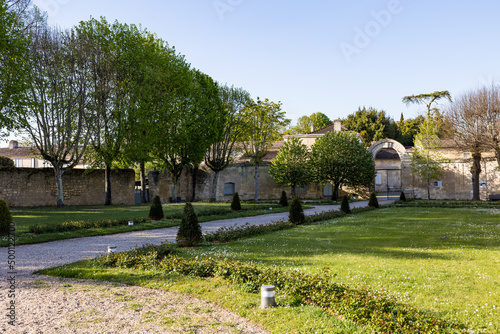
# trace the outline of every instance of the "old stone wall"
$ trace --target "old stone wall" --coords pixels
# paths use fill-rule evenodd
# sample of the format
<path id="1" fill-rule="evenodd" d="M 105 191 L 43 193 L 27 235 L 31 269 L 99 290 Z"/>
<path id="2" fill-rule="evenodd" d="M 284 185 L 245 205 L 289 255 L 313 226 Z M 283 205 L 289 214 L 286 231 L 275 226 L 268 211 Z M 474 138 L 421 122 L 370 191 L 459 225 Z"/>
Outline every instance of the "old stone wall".
<path id="1" fill-rule="evenodd" d="M 234 191 L 238 193 L 241 200 L 253 200 L 255 188 L 255 165 L 248 163 L 239 163 L 227 168 L 220 173 L 217 188 L 217 201 L 230 201 L 234 195 L 225 193 L 228 189 L 227 185 L 234 184 Z M 279 199 L 284 189 L 289 196 L 291 192 L 290 187 L 282 187 L 274 183 L 268 171 L 270 164 L 259 165 L 258 188 L 259 199 L 266 200 L 275 200 Z M 172 196 L 172 181 L 169 173 L 154 171 L 149 174 L 149 189 L 151 198 L 156 195 L 160 196 L 162 202 L 168 202 Z M 205 201 L 210 199 L 214 173 L 207 167 L 203 165 L 197 170 L 196 181 L 196 194 L 194 200 L 200 200 Z M 185 168 L 180 178 L 177 190 L 177 197 L 184 201 L 193 201 L 192 194 L 193 176 L 190 170 Z M 297 190 L 297 195 L 302 198 L 323 198 L 323 186 L 311 184 L 304 188 Z"/>
<path id="2" fill-rule="evenodd" d="M 0 198 L 5 199 L 8 205 L 12 207 L 35 206 L 54 206 L 57 202 L 57 194 L 56 183 L 53 169 L 13 168 L 0 168 Z M 64 173 L 62 178 L 63 182 L 64 201 L 65 205 L 97 205 L 104 204 L 105 199 L 104 170 L 95 170 L 90 172 L 83 169 L 73 169 Z M 134 204 L 134 197 L 135 175 L 133 169 L 127 169 L 123 170 L 114 170 L 111 175 L 112 185 L 112 204 Z"/>

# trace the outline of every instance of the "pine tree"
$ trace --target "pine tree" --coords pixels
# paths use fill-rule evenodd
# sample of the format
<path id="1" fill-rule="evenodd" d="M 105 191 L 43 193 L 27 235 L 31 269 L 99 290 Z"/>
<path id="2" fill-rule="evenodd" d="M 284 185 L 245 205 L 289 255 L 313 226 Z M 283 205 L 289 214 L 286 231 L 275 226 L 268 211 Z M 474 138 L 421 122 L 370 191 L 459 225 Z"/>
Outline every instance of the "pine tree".
<path id="1" fill-rule="evenodd" d="M 284 207 L 288 206 L 288 201 L 287 196 L 285 191 L 283 190 L 281 194 L 281 195 L 280 199 L 279 204 Z"/>
<path id="2" fill-rule="evenodd" d="M 233 198 L 231 204 L 231 209 L 234 211 L 238 211 L 242 209 L 241 204 L 239 197 L 238 192 L 234 192 L 236 193 L 233 196 Z"/>
<path id="3" fill-rule="evenodd" d="M 341 206 L 340 210 L 345 213 L 349 213 L 351 212 L 349 204 L 348 197 L 349 196 L 345 195 L 342 200 Z"/>
<path id="4" fill-rule="evenodd" d="M 8 235 L 9 233 L 9 226 L 12 221 L 12 217 L 9 209 L 5 201 L 6 200 L 0 199 L 0 235 Z"/>
<path id="5" fill-rule="evenodd" d="M 190 247 L 195 245 L 201 241 L 202 237 L 201 227 L 198 220 L 191 203 L 186 203 L 184 208 L 183 217 L 176 237 L 176 241 L 181 245 Z"/>
<path id="6" fill-rule="evenodd" d="M 304 224 L 305 222 L 305 217 L 300 199 L 298 197 L 294 197 L 292 200 L 289 211 L 289 222 L 290 222 L 297 225 Z"/>
<path id="7" fill-rule="evenodd" d="M 406 200 L 405 193 L 402 191 L 400 195 L 400 196 L 399 200 L 405 202 Z"/>
<path id="8" fill-rule="evenodd" d="M 153 199 L 149 214 L 149 217 L 153 220 L 159 220 L 163 218 L 164 218 L 164 213 L 162 207 L 161 201 L 159 196 L 157 194 Z"/>
<path id="9" fill-rule="evenodd" d="M 373 193 L 375 192 L 371 193 L 368 205 L 369 207 L 378 208 L 379 208 L 379 205 L 377 197 L 375 193 Z"/>

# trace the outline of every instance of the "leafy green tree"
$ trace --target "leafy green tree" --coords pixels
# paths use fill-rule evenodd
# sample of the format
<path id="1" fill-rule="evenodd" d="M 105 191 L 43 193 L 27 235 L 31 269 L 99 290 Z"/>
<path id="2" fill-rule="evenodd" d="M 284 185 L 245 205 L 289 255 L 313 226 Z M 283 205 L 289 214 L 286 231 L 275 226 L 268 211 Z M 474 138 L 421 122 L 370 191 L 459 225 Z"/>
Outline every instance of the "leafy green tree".
<path id="1" fill-rule="evenodd" d="M 190 247 L 195 245 L 200 242 L 202 238 L 202 234 L 201 227 L 199 223 L 193 207 L 191 203 L 186 203 L 184 208 L 182 220 L 176 238 L 176 240 L 180 245 Z"/>
<path id="2" fill-rule="evenodd" d="M 224 125 L 224 130 L 219 132 L 213 143 L 208 149 L 205 158 L 206 165 L 215 173 L 212 186 L 211 201 L 216 201 L 217 189 L 218 181 L 220 172 L 232 163 L 234 154 L 236 141 L 240 139 L 243 128 L 241 122 L 241 111 L 250 100 L 250 94 L 246 91 L 240 88 L 229 87 L 226 85 L 218 87 L 222 104 L 225 109 L 225 113 L 217 113 L 216 118 L 216 124 Z"/>
<path id="3" fill-rule="evenodd" d="M 0 167 L 15 167 L 15 163 L 14 162 L 11 158 L 4 156 L 0 156 Z"/>
<path id="4" fill-rule="evenodd" d="M 311 176 L 310 167 L 308 162 L 310 154 L 306 145 L 302 143 L 301 139 L 292 137 L 285 141 L 283 145 L 280 149 L 276 157 L 273 160 L 269 172 L 275 183 L 285 187 L 291 187 L 291 193 L 292 197 L 295 196 L 296 186 L 304 186 L 311 182 Z"/>
<path id="5" fill-rule="evenodd" d="M 254 199 L 258 202 L 258 169 L 264 158 L 275 141 L 281 139 L 281 131 L 290 123 L 290 119 L 286 119 L 285 112 L 281 111 L 281 102 L 276 103 L 266 99 L 263 101 L 257 98 L 257 101 L 250 101 L 248 105 L 242 110 L 242 122 L 243 126 L 242 143 L 244 154 L 255 166 L 255 194 Z"/>
<path id="6" fill-rule="evenodd" d="M 424 120 L 424 116 L 418 116 L 414 119 L 403 119 L 397 123 L 398 129 L 398 137 L 395 139 L 402 144 L 406 146 L 414 146 L 414 138 Z"/>
<path id="7" fill-rule="evenodd" d="M 421 104 L 425 105 L 427 110 L 426 117 L 431 117 L 432 104 L 437 101 L 441 99 L 448 99 L 451 103 L 451 97 L 448 91 L 436 91 L 428 94 L 423 94 L 408 96 L 403 97 L 402 102 L 408 105 L 411 104 L 417 104 L 421 105 Z"/>
<path id="8" fill-rule="evenodd" d="M 354 114 L 350 114 L 347 118 L 342 120 L 342 124 L 348 129 L 359 133 L 363 139 L 364 147 L 369 147 L 373 141 L 376 141 L 387 138 L 396 139 L 398 135 L 398 128 L 395 122 L 390 117 L 386 116 L 385 111 L 378 111 L 377 109 L 371 108 L 366 109 L 365 107 L 360 108 Z"/>
<path id="9" fill-rule="evenodd" d="M 441 164 L 446 161 L 438 151 L 441 146 L 441 141 L 438 135 L 438 128 L 432 117 L 429 115 L 424 122 L 415 138 L 415 146 L 413 154 L 411 156 L 411 169 L 414 174 L 426 182 L 428 199 L 430 199 L 430 184 L 432 180 L 438 180 L 442 174 Z"/>
<path id="10" fill-rule="evenodd" d="M 4 129 L 11 130 L 16 128 L 15 115 L 23 111 L 22 107 L 23 93 L 27 87 L 27 79 L 28 69 L 26 60 L 26 56 L 28 49 L 28 41 L 23 32 L 23 23 L 17 19 L 15 13 L 8 10 L 8 3 L 4 0 L 0 0 L 0 129 Z"/>
<path id="11" fill-rule="evenodd" d="M 323 184 L 330 182 L 334 185 L 333 199 L 337 200 L 340 186 L 356 187 L 361 186 L 371 186 L 375 177 L 375 166 L 372 154 L 366 150 L 356 134 L 345 131 L 341 132 L 329 132 L 318 138 L 312 148 L 310 163 L 314 180 L 316 183 Z"/>
<path id="12" fill-rule="evenodd" d="M 311 114 L 310 116 L 304 116 L 300 117 L 295 126 L 290 129 L 290 134 L 306 134 L 311 132 L 322 128 L 327 126 L 331 124 L 332 122 L 328 116 L 320 112 Z"/>

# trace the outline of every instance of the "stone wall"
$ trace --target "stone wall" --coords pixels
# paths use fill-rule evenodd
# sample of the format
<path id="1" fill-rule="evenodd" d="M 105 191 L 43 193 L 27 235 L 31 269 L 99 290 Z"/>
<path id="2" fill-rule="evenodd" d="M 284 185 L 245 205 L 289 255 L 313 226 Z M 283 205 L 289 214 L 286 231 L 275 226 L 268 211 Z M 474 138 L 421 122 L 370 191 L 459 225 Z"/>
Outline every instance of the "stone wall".
<path id="1" fill-rule="evenodd" d="M 12 207 L 33 206 L 55 206 L 57 202 L 57 194 L 56 183 L 53 169 L 11 168 L 0 168 L 0 198 L 5 199 L 8 205 Z M 97 205 L 104 204 L 105 198 L 104 170 L 95 170 L 90 172 L 83 169 L 72 169 L 63 174 L 63 183 L 64 201 L 65 205 Z M 112 171 L 111 177 L 112 183 L 112 204 L 134 204 L 135 173 L 132 169 Z"/>
<path id="2" fill-rule="evenodd" d="M 225 184 L 234 183 L 234 190 L 238 193 L 241 200 L 253 200 L 255 188 L 255 165 L 248 163 L 238 163 L 223 170 L 219 175 L 217 190 L 217 201 L 231 201 L 233 194 L 227 195 L 224 192 Z M 258 188 L 259 199 L 266 200 L 278 200 L 283 190 L 290 196 L 291 191 L 290 187 L 281 187 L 274 182 L 268 172 L 270 164 L 259 165 Z M 168 202 L 171 197 L 172 185 L 170 174 L 157 171 L 149 173 L 149 189 L 151 198 L 156 195 L 160 196 L 162 202 Z M 194 200 L 199 201 L 199 200 L 206 201 L 210 199 L 214 173 L 203 164 L 197 172 L 196 179 L 196 194 Z M 192 194 L 193 176 L 190 170 L 185 167 L 179 181 L 179 186 L 177 190 L 177 197 L 184 201 L 193 201 Z M 323 198 L 323 186 L 311 184 L 299 191 L 297 195 L 302 198 Z"/>

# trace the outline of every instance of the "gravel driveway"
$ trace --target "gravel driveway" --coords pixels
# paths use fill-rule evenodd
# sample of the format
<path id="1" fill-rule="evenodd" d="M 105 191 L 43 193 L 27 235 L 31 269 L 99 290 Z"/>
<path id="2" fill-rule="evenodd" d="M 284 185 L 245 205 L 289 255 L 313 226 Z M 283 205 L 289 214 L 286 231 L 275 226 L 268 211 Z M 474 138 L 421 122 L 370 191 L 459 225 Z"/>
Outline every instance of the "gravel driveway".
<path id="1" fill-rule="evenodd" d="M 33 271 L 65 264 L 106 253 L 108 246 L 116 246 L 118 251 L 125 251 L 137 245 L 149 244 L 159 244 L 165 241 L 174 242 L 178 227 L 130 232 L 110 235 L 70 239 L 30 245 L 20 245 L 15 247 L 16 267 L 16 308 L 17 324 L 15 328 L 7 324 L 7 319 L 4 315 L 0 321 L 0 332 L 7 333 L 179 333 L 189 331 L 200 333 L 267 333 L 262 327 L 217 306 L 189 296 L 180 295 L 167 291 L 160 292 L 146 288 L 119 285 L 112 283 L 90 282 L 31 275 Z M 257 216 L 213 221 L 200 224 L 204 233 L 217 230 L 221 227 L 246 224 L 260 225 L 287 218 L 288 212 Z M 7 248 L 3 246 L 1 250 L 0 287 L 0 304 L 3 308 L 12 300 L 8 297 Z M 306 215 L 334 209 L 339 210 L 339 205 L 319 206 L 304 211 Z M 351 208 L 366 206 L 368 201 L 351 203 Z M 159 305 L 164 305 L 169 309 L 167 316 Z M 120 299 L 120 293 L 131 298 Z M 200 315 L 200 309 L 208 310 Z M 169 319 L 166 324 L 161 319 Z M 123 303 L 115 302 L 119 298 Z M 388 201 L 378 201 L 382 204 Z"/>

